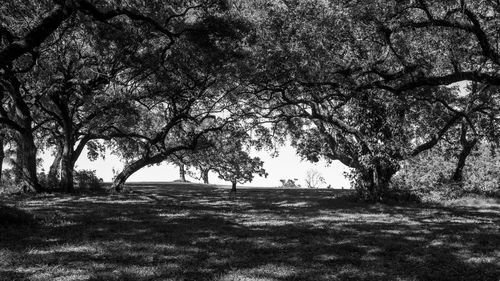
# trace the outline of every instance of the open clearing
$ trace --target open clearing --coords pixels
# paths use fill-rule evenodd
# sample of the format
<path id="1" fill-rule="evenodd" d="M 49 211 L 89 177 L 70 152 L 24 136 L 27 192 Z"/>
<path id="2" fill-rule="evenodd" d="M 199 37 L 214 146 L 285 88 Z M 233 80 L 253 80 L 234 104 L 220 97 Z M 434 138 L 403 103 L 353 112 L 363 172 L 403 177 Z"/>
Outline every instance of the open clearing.
<path id="1" fill-rule="evenodd" d="M 373 205 L 351 202 L 339 197 L 342 190 L 315 190 L 245 189 L 239 190 L 236 198 L 230 198 L 227 189 L 192 184 L 132 185 L 133 193 L 104 196 L 47 195 L 23 198 L 11 198 L 0 200 L 4 205 L 15 206 L 33 215 L 22 222 L 13 224 L 0 223 L 0 280 L 282 280 L 500 280 L 500 204 L 494 202 L 489 204 L 445 207 L 402 206 Z"/>

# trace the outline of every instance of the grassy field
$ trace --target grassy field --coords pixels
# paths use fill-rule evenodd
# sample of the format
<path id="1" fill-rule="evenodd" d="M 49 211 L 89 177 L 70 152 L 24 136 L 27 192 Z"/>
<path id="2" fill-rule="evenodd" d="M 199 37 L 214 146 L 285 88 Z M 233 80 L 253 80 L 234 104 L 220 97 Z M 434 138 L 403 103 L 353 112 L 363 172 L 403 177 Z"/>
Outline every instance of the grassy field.
<path id="1" fill-rule="evenodd" d="M 2 207 L 14 219 L 0 221 L 0 280 L 267 280 L 500 280 L 500 204 L 496 202 L 467 202 L 451 206 L 391 206 L 379 204 L 371 205 L 353 202 L 342 198 L 342 190 L 309 190 L 245 189 L 238 191 L 236 198 L 230 198 L 227 189 L 191 184 L 170 184 L 154 185 L 142 184 L 130 187 L 135 191 L 126 194 L 85 196 L 48 195 L 31 197 L 12 197 L 0 199 L 0 204 L 20 209 Z"/>

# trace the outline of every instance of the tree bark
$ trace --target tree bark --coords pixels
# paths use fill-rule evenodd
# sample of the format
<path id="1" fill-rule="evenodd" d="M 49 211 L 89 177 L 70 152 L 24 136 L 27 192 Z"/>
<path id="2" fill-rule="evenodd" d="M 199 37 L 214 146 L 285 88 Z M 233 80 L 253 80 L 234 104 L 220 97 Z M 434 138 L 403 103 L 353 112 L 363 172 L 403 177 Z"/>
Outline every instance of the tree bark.
<path id="1" fill-rule="evenodd" d="M 52 188 L 58 185 L 60 174 L 60 170 L 63 151 L 63 147 L 61 146 L 57 146 L 56 154 L 53 162 L 50 167 L 48 177 L 49 188 Z"/>
<path id="2" fill-rule="evenodd" d="M 0 185 L 2 184 L 2 180 L 3 162 L 5 157 L 4 148 L 4 139 L 3 135 L 0 134 Z"/>
<path id="3" fill-rule="evenodd" d="M 36 157 L 37 149 L 34 140 L 33 135 L 31 130 L 27 130 L 22 133 L 19 142 L 20 146 L 18 152 L 21 155 L 18 155 L 18 159 L 20 159 L 21 170 L 23 179 L 23 184 L 29 188 L 33 188 L 38 193 L 42 192 L 46 189 L 39 183 L 37 176 L 37 161 Z"/>
<path id="4" fill-rule="evenodd" d="M 236 180 L 232 180 L 231 184 L 232 183 L 231 193 L 232 192 L 236 192 L 236 188 L 237 182 Z"/>
<path id="5" fill-rule="evenodd" d="M 74 190 L 73 175 L 73 171 L 74 167 L 72 159 L 73 153 L 73 146 L 66 141 L 63 146 L 63 150 L 61 164 L 61 180 L 60 184 L 61 188 L 64 192 L 73 192 Z"/>
<path id="6" fill-rule="evenodd" d="M 179 171 L 180 181 L 183 182 L 187 182 L 185 175 L 186 173 L 185 169 L 183 164 L 179 164 Z"/>
<path id="7" fill-rule="evenodd" d="M 385 195 L 387 193 L 392 176 L 398 171 L 398 168 L 393 166 L 393 165 L 381 163 L 376 163 L 374 167 L 361 172 L 360 181 L 361 186 L 361 190 L 367 191 L 366 192 L 365 198 L 371 201 L 380 201 Z"/>
<path id="8" fill-rule="evenodd" d="M 37 148 L 35 144 L 33 134 L 34 130 L 32 126 L 33 121 L 30 109 L 21 92 L 21 83 L 14 74 L 9 71 L 4 73 L 3 82 L 5 91 L 11 98 L 14 104 L 13 113 L 15 117 L 11 119 L 7 119 L 6 125 L 17 132 L 18 136 L 18 141 L 16 165 L 18 175 L 17 179 L 20 179 L 23 190 L 33 189 L 37 192 L 44 192 L 44 187 L 39 182 L 37 176 L 37 160 L 36 158 Z"/>
<path id="9" fill-rule="evenodd" d="M 207 169 L 201 169 L 201 177 L 203 181 L 204 184 L 209 184 L 209 170 Z"/>
<path id="10" fill-rule="evenodd" d="M 473 140 L 462 143 L 462 149 L 459 155 L 457 164 L 453 174 L 451 180 L 455 182 L 462 182 L 463 180 L 463 169 L 466 163 L 467 158 L 471 153 L 478 141 L 478 140 L 479 139 L 475 138 Z"/>
<path id="11" fill-rule="evenodd" d="M 118 192 L 122 190 L 125 183 L 128 178 L 134 173 L 146 166 L 160 163 L 168 158 L 163 155 L 157 155 L 152 157 L 146 158 L 142 158 L 126 165 L 122 171 L 116 176 L 114 180 L 111 188 Z"/>

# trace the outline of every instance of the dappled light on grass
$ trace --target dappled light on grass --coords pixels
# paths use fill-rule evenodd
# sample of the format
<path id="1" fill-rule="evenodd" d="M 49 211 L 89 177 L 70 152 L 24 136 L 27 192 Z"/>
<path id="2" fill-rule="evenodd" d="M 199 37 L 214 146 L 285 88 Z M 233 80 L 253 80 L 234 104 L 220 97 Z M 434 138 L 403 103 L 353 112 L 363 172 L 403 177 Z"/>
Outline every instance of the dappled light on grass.
<path id="1" fill-rule="evenodd" d="M 20 200 L 4 200 L 4 204 L 15 205 L 31 213 L 23 215 L 36 221 L 14 227 L 5 225 L 0 230 L 0 280 L 252 280 L 497 280 L 500 275 L 499 227 L 500 219 L 496 204 L 481 209 L 470 206 L 431 207 L 374 205 L 352 202 L 340 197 L 341 191 L 307 190 L 239 190 L 236 199 L 230 199 L 228 190 L 184 184 L 152 187 L 134 186 L 135 192 L 105 196 L 53 196 L 27 198 Z"/>
<path id="2" fill-rule="evenodd" d="M 271 280 L 284 280 L 292 278 L 295 274 L 295 269 L 292 267 L 284 265 L 266 264 L 258 267 L 247 269 L 239 269 L 231 271 L 226 274 L 217 280 L 223 281 L 236 280 L 258 281 Z"/>

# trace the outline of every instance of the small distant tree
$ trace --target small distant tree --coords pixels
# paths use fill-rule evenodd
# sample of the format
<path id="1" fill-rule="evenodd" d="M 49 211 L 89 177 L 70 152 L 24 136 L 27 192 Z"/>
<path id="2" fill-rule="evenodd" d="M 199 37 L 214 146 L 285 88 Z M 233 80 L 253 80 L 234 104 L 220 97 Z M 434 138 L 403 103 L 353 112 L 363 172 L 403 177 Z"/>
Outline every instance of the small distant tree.
<path id="1" fill-rule="evenodd" d="M 318 188 L 323 184 L 325 184 L 325 180 L 321 173 L 316 170 L 312 169 L 307 171 L 305 181 L 308 188 Z"/>
<path id="2" fill-rule="evenodd" d="M 247 152 L 240 150 L 232 153 L 221 159 L 221 160 L 216 170 L 220 178 L 229 181 L 231 181 L 232 185 L 231 191 L 236 191 L 236 187 L 237 183 L 243 184 L 244 183 L 253 181 L 254 174 L 258 174 L 260 176 L 267 176 L 267 174 L 263 168 L 263 162 L 257 157 L 250 157 Z"/>
<path id="3" fill-rule="evenodd" d="M 253 142 L 248 133 L 249 129 L 241 126 L 241 124 L 233 124 L 227 126 L 222 130 L 216 133 L 209 134 L 205 140 L 199 143 L 198 149 L 189 153 L 187 157 L 186 165 L 200 171 L 200 178 L 206 183 L 208 183 L 208 175 L 209 171 L 214 171 L 221 179 L 232 182 L 232 191 L 235 191 L 237 183 L 241 184 L 252 181 L 255 174 L 267 177 L 267 173 L 263 167 L 263 161 L 257 157 L 251 157 L 246 150 Z M 195 177 L 194 173 L 189 173 Z"/>
<path id="4" fill-rule="evenodd" d="M 181 182 L 187 182 L 186 175 L 187 171 L 186 170 L 186 165 L 188 152 L 186 151 L 181 151 L 179 152 L 174 154 L 166 161 L 168 162 L 172 164 L 173 164 L 179 168 L 179 177 L 178 181 Z"/>

